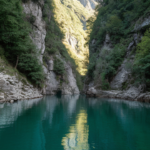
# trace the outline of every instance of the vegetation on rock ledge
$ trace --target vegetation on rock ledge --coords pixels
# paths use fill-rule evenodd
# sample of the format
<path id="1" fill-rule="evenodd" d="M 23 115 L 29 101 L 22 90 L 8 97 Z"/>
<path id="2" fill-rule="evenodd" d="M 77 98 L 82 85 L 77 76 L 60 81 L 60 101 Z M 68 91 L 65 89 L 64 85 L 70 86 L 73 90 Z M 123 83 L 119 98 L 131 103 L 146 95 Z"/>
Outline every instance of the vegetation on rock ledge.
<path id="1" fill-rule="evenodd" d="M 38 60 L 38 53 L 29 36 L 30 32 L 30 28 L 25 19 L 25 18 L 20 0 L 1 0 L 0 3 L 0 17 L 1 15 L 0 22 L 0 44 L 3 48 L 4 49 L 3 53 L 1 48 L 1 55 L 2 55 L 8 59 L 14 66 L 16 68 L 20 71 L 27 76 L 27 77 L 32 83 L 41 87 L 42 81 L 44 79 L 42 67 Z"/>
<path id="2" fill-rule="evenodd" d="M 88 71 L 88 77 L 96 83 L 100 83 L 102 89 L 109 89 L 109 84 L 112 80 L 117 71 L 118 67 L 120 66 L 124 59 L 128 45 L 133 39 L 133 33 L 135 22 L 141 17 L 145 17 L 149 16 L 150 12 L 150 0 L 117 0 L 119 1 L 113 0 L 103 0 L 96 10 L 96 19 L 93 17 L 88 20 L 89 30 L 92 31 L 89 35 L 90 51 L 90 57 Z M 147 55 L 149 51 L 149 31 L 147 31 L 141 42 L 138 46 L 137 51 L 136 58 L 133 70 L 137 80 L 139 77 L 143 77 L 139 80 L 142 80 L 149 85 L 150 81 L 149 60 L 149 55 Z M 109 34 L 111 43 L 111 50 L 104 49 L 103 47 L 106 35 Z M 95 43 L 92 44 L 93 39 Z"/>

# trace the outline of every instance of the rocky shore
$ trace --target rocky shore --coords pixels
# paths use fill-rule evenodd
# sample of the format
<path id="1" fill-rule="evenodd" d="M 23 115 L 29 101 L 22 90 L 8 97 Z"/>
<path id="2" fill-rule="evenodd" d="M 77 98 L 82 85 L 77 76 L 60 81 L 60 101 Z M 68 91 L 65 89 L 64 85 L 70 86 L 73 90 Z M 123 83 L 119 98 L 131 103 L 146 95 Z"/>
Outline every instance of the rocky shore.
<path id="1" fill-rule="evenodd" d="M 92 97 L 107 98 L 115 98 L 129 100 L 135 101 L 146 102 L 150 102 L 150 92 L 146 92 L 144 93 L 140 92 L 139 88 L 133 87 L 129 88 L 129 89 L 124 91 L 116 90 L 110 90 L 106 91 L 102 90 L 97 90 L 93 87 L 92 87 L 88 89 L 86 93 L 87 96 Z"/>
<path id="2" fill-rule="evenodd" d="M 31 99 L 38 98 L 42 97 L 41 91 L 34 87 L 29 83 L 28 82 L 25 78 L 19 78 L 19 76 L 12 76 L 4 73 L 0 73 L 0 103 L 3 102 L 13 102 L 19 100 Z"/>

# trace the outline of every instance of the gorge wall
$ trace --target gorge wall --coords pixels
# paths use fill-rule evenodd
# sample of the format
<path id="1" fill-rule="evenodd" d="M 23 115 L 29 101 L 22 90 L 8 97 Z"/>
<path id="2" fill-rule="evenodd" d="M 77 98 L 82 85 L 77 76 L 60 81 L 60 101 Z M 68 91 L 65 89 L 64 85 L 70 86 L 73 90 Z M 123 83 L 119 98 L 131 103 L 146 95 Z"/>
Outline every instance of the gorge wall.
<path id="1" fill-rule="evenodd" d="M 63 94 L 79 94 L 82 87 L 81 75 L 85 75 L 87 70 L 88 58 L 88 48 L 85 44 L 86 40 L 86 20 L 93 14 L 93 10 L 97 3 L 93 0 L 88 1 L 68 0 L 36 0 L 22 0 L 22 2 L 15 0 L 12 4 L 13 9 L 22 8 L 17 10 L 16 9 L 16 13 L 21 13 L 23 19 L 25 24 L 27 23 L 29 25 L 24 27 L 29 29 L 27 32 L 30 37 L 31 41 L 25 43 L 30 44 L 35 46 L 36 51 L 32 52 L 32 47 L 29 52 L 31 53 L 31 59 L 37 59 L 39 62 L 28 62 L 29 58 L 22 59 L 21 57 L 25 54 L 27 58 L 28 57 L 28 52 L 17 53 L 16 53 L 14 57 L 15 59 L 11 62 L 11 57 L 7 60 L 7 48 L 5 44 L 1 44 L 2 48 L 0 48 L 1 63 L 0 82 L 0 100 L 5 101 L 34 98 L 40 97 L 44 94 L 55 94 L 56 92 L 61 90 Z M 43 72 L 31 73 L 26 74 L 32 66 L 29 65 L 32 63 L 32 65 L 37 64 L 43 68 Z M 32 78 L 34 84 L 27 80 Z M 4 5 L 9 6 L 8 4 L 2 2 L 2 6 Z M 13 69 L 15 64 L 15 66 L 18 70 Z M 22 64 L 21 60 L 23 60 L 25 64 Z M 25 69 L 27 62 L 28 64 L 26 70 Z M 14 16 L 9 12 L 12 17 Z M 9 10 L 3 10 L 7 12 Z M 22 30 L 20 27 L 20 33 Z M 5 52 L 3 53 L 3 48 Z M 22 15 L 23 11 L 24 15 Z M 20 74 L 20 70 L 22 74 Z"/>
<path id="2" fill-rule="evenodd" d="M 95 22 L 91 26 L 92 30 L 93 30 L 90 36 L 90 59 L 88 75 L 87 74 L 85 89 L 88 95 L 103 97 L 119 98 L 132 100 L 145 101 L 150 101 L 149 82 L 148 84 L 149 77 L 148 62 L 146 57 L 148 55 L 150 38 L 149 29 L 150 25 L 149 10 L 149 5 L 150 1 L 145 2 L 141 1 L 137 2 L 130 1 L 124 2 L 120 2 L 116 3 L 112 0 L 106 1 L 104 0 L 101 4 L 97 13 L 97 18 Z M 139 5 L 143 3 L 143 7 Z M 123 6 L 125 8 L 122 10 L 121 10 Z M 145 51 L 147 51 L 145 56 Z M 138 9 L 136 8 L 138 5 Z"/>

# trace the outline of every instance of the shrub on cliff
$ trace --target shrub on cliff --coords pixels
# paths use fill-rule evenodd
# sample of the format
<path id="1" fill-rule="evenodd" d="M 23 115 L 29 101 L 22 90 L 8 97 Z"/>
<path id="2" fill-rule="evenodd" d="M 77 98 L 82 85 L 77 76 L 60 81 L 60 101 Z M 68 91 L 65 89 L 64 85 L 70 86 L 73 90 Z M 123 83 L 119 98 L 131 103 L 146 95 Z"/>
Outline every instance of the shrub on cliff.
<path id="1" fill-rule="evenodd" d="M 124 59 L 125 54 L 129 44 L 133 39 L 131 39 L 132 33 L 134 27 L 134 23 L 141 17 L 144 17 L 150 13 L 150 0 L 104 0 L 101 2 L 101 6 L 97 7 L 96 13 L 97 17 L 94 21 L 91 17 L 89 20 L 90 24 L 89 25 L 89 30 L 92 31 L 89 37 L 90 41 L 89 40 L 90 46 L 90 58 L 88 75 L 94 79 L 95 83 L 99 81 L 102 82 L 99 84 L 103 85 L 104 89 L 108 88 L 107 83 L 111 82 L 116 73 L 118 68 L 121 64 Z M 138 80 L 143 81 L 148 85 L 148 82 L 150 85 L 150 70 L 149 63 L 150 43 L 148 35 L 148 31 L 143 38 L 141 43 L 138 46 L 138 47 L 134 69 L 134 74 Z M 108 52 L 106 49 L 106 54 L 103 53 L 103 47 L 106 35 L 106 33 L 110 35 L 111 46 L 112 50 Z M 94 40 L 94 45 L 93 43 Z"/>
<path id="2" fill-rule="evenodd" d="M 80 4 L 83 7 L 80 3 L 81 2 L 66 0 L 61 0 L 63 1 L 57 0 L 45 0 L 44 6 L 43 9 L 43 19 L 45 20 L 46 24 L 46 28 L 47 32 L 45 41 L 46 47 L 46 49 L 44 54 L 44 58 L 45 64 L 48 59 L 49 59 L 48 56 L 52 56 L 54 59 L 56 54 L 60 54 L 63 59 L 70 64 L 77 81 L 78 87 L 82 87 L 81 76 L 78 72 L 77 69 L 78 66 L 75 64 L 79 64 L 79 62 L 78 57 L 74 57 L 72 48 L 66 40 L 68 40 L 68 35 L 73 35 L 75 38 L 80 40 L 81 42 L 78 43 L 81 50 L 84 48 L 82 44 L 84 39 L 83 37 L 85 36 L 83 32 L 83 28 L 82 24 L 79 19 L 80 18 L 81 20 L 85 19 L 83 16 L 87 15 L 87 12 L 84 12 L 82 8 L 80 8 Z M 54 62 L 54 70 L 56 74 L 56 75 L 60 76 L 61 74 L 63 76 L 65 72 L 64 65 L 62 61 L 57 59 Z M 69 6 L 68 8 L 68 4 L 70 4 Z"/>
<path id="3" fill-rule="evenodd" d="M 141 83 L 141 82 L 146 84 L 146 88 L 149 88 L 150 91 L 150 29 L 148 29 L 145 33 L 143 37 L 142 36 L 142 40 L 141 43 L 138 44 L 136 53 L 136 57 L 133 68 L 133 73 L 135 76 L 137 80 L 137 81 Z"/>
<path id="4" fill-rule="evenodd" d="M 24 18 L 25 18 L 22 7 L 21 2 L 18 0 L 0 0 L 0 43 L 4 49 L 4 56 L 19 70 L 27 76 L 29 80 L 30 80 L 35 84 L 40 86 L 41 82 L 42 84 L 43 76 L 42 67 L 38 60 L 38 55 L 37 51 L 35 47 L 32 43 L 32 41 L 29 36 L 30 32 L 29 27 L 26 22 Z"/>
<path id="5" fill-rule="evenodd" d="M 111 41 L 115 43 L 120 41 L 119 40 L 124 37 L 125 39 L 126 37 L 126 35 L 129 34 L 132 29 L 133 22 L 137 20 L 139 17 L 144 16 L 150 13 L 150 0 L 122 0 L 118 1 L 114 0 L 103 0 L 103 2 L 101 2 L 102 7 L 99 7 L 98 11 L 97 9 L 98 15 L 97 13 L 97 18 L 92 26 L 92 32 L 90 36 L 90 40 L 95 39 L 98 41 L 97 44 L 102 44 L 104 40 L 104 37 L 102 33 L 110 33 L 111 37 Z"/>
<path id="6" fill-rule="evenodd" d="M 65 69 L 64 64 L 62 60 L 56 57 L 55 56 L 54 65 L 54 72 L 59 75 L 64 75 L 65 71 Z"/>

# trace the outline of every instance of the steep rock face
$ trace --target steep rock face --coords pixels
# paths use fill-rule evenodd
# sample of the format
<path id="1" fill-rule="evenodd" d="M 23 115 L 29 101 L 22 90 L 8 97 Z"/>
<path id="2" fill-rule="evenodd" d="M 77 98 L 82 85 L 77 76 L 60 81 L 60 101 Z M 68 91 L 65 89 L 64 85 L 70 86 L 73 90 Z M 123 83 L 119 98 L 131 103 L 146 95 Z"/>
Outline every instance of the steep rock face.
<path id="1" fill-rule="evenodd" d="M 42 97 L 41 92 L 36 88 L 35 88 L 30 84 L 25 80 L 27 79 L 20 79 L 16 76 L 13 76 L 7 75 L 4 73 L 0 73 L 0 102 L 3 101 L 19 100 L 24 99 L 30 99 L 35 98 Z"/>
<path id="2" fill-rule="evenodd" d="M 125 59 L 123 63 L 119 69 L 118 68 L 118 72 L 110 84 L 111 88 L 114 89 L 122 89 L 123 82 L 124 83 L 127 81 L 130 74 L 130 72 L 126 69 L 125 65 L 127 61 L 127 59 Z"/>
<path id="3" fill-rule="evenodd" d="M 76 47 L 77 47 L 79 41 L 77 41 L 77 39 L 73 36 L 69 34 L 70 35 L 66 34 L 66 38 L 68 42 L 71 46 L 73 50 L 77 53 Z"/>
<path id="4" fill-rule="evenodd" d="M 91 13 L 92 7 L 90 11 L 86 6 L 87 4 L 91 4 L 90 3 L 89 1 L 81 1 L 83 2 L 76 0 L 61 0 L 61 5 L 58 1 L 60 0 L 54 0 L 58 6 L 56 7 L 56 11 L 55 13 L 58 19 L 57 21 L 60 25 L 60 29 L 61 29 L 64 31 L 65 35 L 64 44 L 69 50 L 69 52 L 72 56 L 76 63 L 78 72 L 82 75 L 85 75 L 87 70 L 85 65 L 88 60 L 88 47 L 85 46 L 86 40 L 87 35 L 85 29 L 86 31 L 86 20 L 93 14 L 93 10 Z M 60 7 L 64 12 L 64 14 L 60 14 L 62 13 L 58 11 Z M 65 23 L 67 19 L 68 22 L 67 26 Z M 64 22 L 62 27 L 62 22 Z M 88 6 L 91 7 L 91 5 Z M 61 17 L 64 16 L 66 17 Z"/>
<path id="5" fill-rule="evenodd" d="M 97 85 L 92 82 L 91 81 L 85 89 L 87 94 L 87 95 L 92 96 L 100 97 L 113 98 L 118 98 L 123 99 L 140 101 L 145 102 L 150 102 L 150 92 L 144 92 L 144 87 L 146 86 L 142 84 L 137 86 L 136 86 L 131 82 L 135 79 L 134 78 L 131 71 L 133 62 L 134 62 L 135 54 L 133 52 L 138 43 L 141 41 L 143 34 L 141 31 L 150 26 L 149 17 L 145 18 L 140 18 L 135 24 L 134 29 L 132 33 L 133 40 L 131 41 L 126 49 L 126 53 L 123 61 L 121 65 L 118 69 L 116 74 L 110 83 L 110 90 L 106 91 L 105 90 L 101 90 L 101 88 L 98 88 Z M 101 49 L 105 47 L 106 50 L 111 50 L 111 42 L 109 37 L 106 33 L 106 37 L 105 40 Z M 95 40 L 92 40 L 91 44 L 93 47 L 96 42 Z M 127 64 L 131 65 L 129 66 L 131 67 L 127 67 Z M 100 53 L 99 54 L 97 57 L 99 57 Z M 92 86 L 91 83 L 93 83 Z"/>
<path id="6" fill-rule="evenodd" d="M 52 95 L 56 93 L 59 90 L 61 90 L 63 95 L 70 94 L 78 94 L 80 93 L 78 87 L 76 83 L 76 80 L 72 70 L 71 66 L 67 63 L 61 58 L 64 63 L 65 69 L 65 77 L 67 79 L 63 82 L 61 82 L 60 78 L 57 76 L 56 75 L 53 69 L 54 67 L 53 68 L 54 62 L 53 64 L 53 59 L 50 60 L 47 68 L 45 67 L 44 66 L 45 70 L 44 68 L 46 75 L 46 80 L 45 85 L 46 83 L 44 90 L 43 88 L 43 93 L 46 94 L 52 94 Z M 60 56 L 56 56 L 59 57 L 60 59 Z"/>
<path id="7" fill-rule="evenodd" d="M 149 26 L 150 24 L 150 16 L 149 16 L 145 18 L 141 17 L 136 23 L 134 27 L 134 30 L 132 31 L 137 31 L 141 30 L 141 29 Z"/>
<path id="8" fill-rule="evenodd" d="M 138 33 L 134 33 L 133 36 L 133 40 L 132 40 L 127 48 L 126 53 L 126 55 L 123 62 L 119 68 L 118 69 L 117 73 L 113 79 L 110 84 L 111 89 L 115 90 L 119 90 L 117 89 L 122 90 L 123 88 L 123 84 L 129 85 L 125 88 L 129 88 L 130 86 L 130 80 L 133 79 L 131 72 L 131 70 L 127 68 L 127 63 L 133 64 L 134 62 L 135 54 L 132 54 L 132 50 L 137 46 L 138 42 L 140 42 L 142 37 L 142 34 L 140 33 L 136 34 Z"/>
<path id="9" fill-rule="evenodd" d="M 44 4 L 44 1 L 42 0 L 38 3 L 40 4 L 34 3 L 31 1 L 27 3 L 24 3 L 23 5 L 24 11 L 27 17 L 31 19 L 32 19 L 32 31 L 31 35 L 30 35 L 33 42 L 36 46 L 40 53 L 41 54 L 39 59 L 40 59 L 41 64 L 42 62 L 42 56 L 45 50 L 45 42 L 46 32 L 45 23 L 42 18 L 42 8 Z"/>
<path id="10" fill-rule="evenodd" d="M 97 4 L 95 0 L 79 0 L 84 7 L 91 11 L 92 10 L 94 10 Z"/>
<path id="11" fill-rule="evenodd" d="M 0 73 L 0 102 L 11 101 L 19 100 L 24 99 L 29 99 L 42 97 L 42 91 L 37 88 L 34 87 L 23 77 L 20 78 L 20 75 L 17 75 L 17 73 L 12 75 L 7 75 L 9 74 L 4 71 Z M 53 69 L 54 69 L 54 64 L 53 59 L 50 59 L 46 67 L 43 65 L 43 69 L 45 73 L 46 79 L 45 84 L 45 88 L 43 88 L 43 94 L 55 94 L 58 90 L 62 90 L 62 94 L 78 94 L 79 92 L 78 86 L 77 86 L 75 77 L 71 66 L 68 62 L 64 60 L 61 55 L 59 57 L 63 60 L 65 68 L 65 82 L 61 82 L 59 78 L 55 73 Z M 40 54 L 39 59 L 42 65 L 43 64 L 43 60 L 42 60 L 45 49 L 46 26 L 46 24 L 42 17 L 43 17 L 42 11 L 44 4 L 44 0 L 40 0 L 37 4 L 31 1 L 26 2 L 28 3 L 23 3 L 22 5 L 24 9 L 24 13 L 26 14 L 26 19 L 31 23 L 32 27 L 32 31 L 30 34 L 30 36 L 37 49 Z M 75 49 L 77 42 L 76 38 L 72 36 L 68 37 L 68 39 L 69 45 L 71 45 L 73 49 Z M 49 20 L 50 22 L 50 17 Z"/>
<path id="12" fill-rule="evenodd" d="M 45 73 L 46 79 L 45 84 L 45 88 L 43 88 L 43 94 L 55 94 L 58 90 L 62 90 L 62 94 L 70 94 L 79 93 L 79 90 L 76 84 L 76 81 L 73 73 L 72 72 L 72 68 L 64 61 L 65 66 L 66 70 L 66 77 L 67 83 L 63 82 L 64 83 L 60 83 L 59 79 L 56 79 L 57 77 L 54 71 L 53 72 L 53 67 L 54 63 L 52 59 L 51 58 L 48 62 L 47 67 L 43 66 L 43 69 Z M 40 58 L 41 63 L 43 63 L 42 58 L 43 55 L 45 50 L 45 41 L 46 33 L 45 22 L 43 21 L 42 14 L 42 8 L 44 4 L 44 2 L 45 1 L 41 0 L 39 4 L 31 2 L 31 1 L 27 3 L 23 4 L 24 10 L 27 16 L 33 17 L 34 15 L 35 20 L 32 24 L 32 31 L 31 38 L 33 41 L 33 42 L 37 47 L 37 48 L 41 54 L 39 60 Z M 68 37 L 68 41 L 74 50 L 75 48 L 77 41 L 74 37 Z M 61 84 L 63 85 L 60 85 Z"/>

